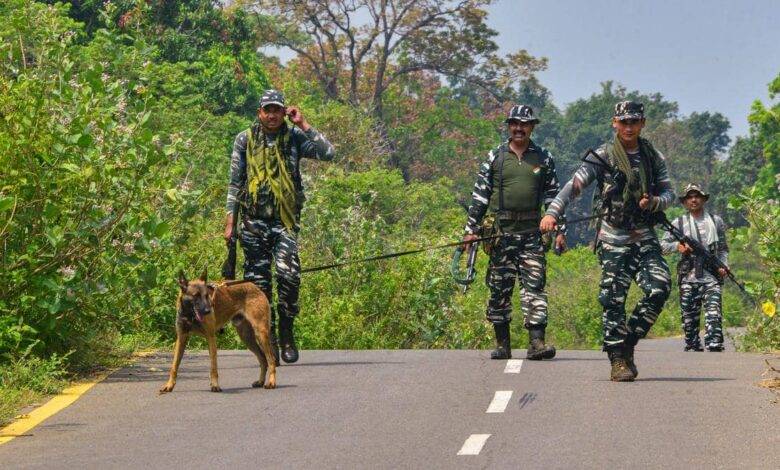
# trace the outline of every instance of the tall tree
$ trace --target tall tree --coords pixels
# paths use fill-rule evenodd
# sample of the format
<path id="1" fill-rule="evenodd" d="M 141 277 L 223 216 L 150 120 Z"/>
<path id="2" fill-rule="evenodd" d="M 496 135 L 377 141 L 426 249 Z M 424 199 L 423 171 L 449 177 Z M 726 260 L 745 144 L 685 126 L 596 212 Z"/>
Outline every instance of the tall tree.
<path id="1" fill-rule="evenodd" d="M 713 201 L 711 203 L 715 211 L 725 219 L 729 226 L 744 226 L 746 222 L 741 211 L 732 210 L 728 208 L 730 199 L 744 192 L 755 184 L 760 170 L 765 162 L 759 142 L 753 137 L 738 137 L 734 145 L 730 150 L 728 159 L 715 162 L 715 166 L 709 186 Z"/>
<path id="2" fill-rule="evenodd" d="M 759 195 L 776 199 L 780 196 L 780 158 L 780 117 L 780 104 L 776 103 L 772 106 L 766 106 L 759 99 L 752 105 L 752 112 L 749 118 L 751 125 L 751 133 L 758 141 L 767 162 L 760 172 L 756 188 Z M 770 99 L 774 99 L 780 96 L 780 74 L 769 86 Z"/>
<path id="3" fill-rule="evenodd" d="M 525 49 L 502 57 L 497 54 L 498 47 L 492 39 L 498 34 L 486 25 L 486 8 L 493 0 L 240 0 L 236 3 L 255 12 L 259 23 L 259 32 L 266 42 L 295 51 L 330 98 L 346 102 L 373 112 L 382 121 L 384 117 L 383 103 L 385 93 L 402 78 L 423 71 L 432 72 L 472 83 L 498 96 L 516 81 L 546 68 L 546 59 L 533 58 Z"/>
<path id="4" fill-rule="evenodd" d="M 718 155 L 724 151 L 729 145 L 731 140 L 726 133 L 731 126 L 728 119 L 719 113 L 712 114 L 708 112 L 700 113 L 694 112 L 687 118 L 686 123 L 690 130 L 692 137 L 696 143 L 698 148 L 700 165 L 703 164 L 703 172 L 700 171 L 700 182 L 707 185 L 713 172 Z"/>

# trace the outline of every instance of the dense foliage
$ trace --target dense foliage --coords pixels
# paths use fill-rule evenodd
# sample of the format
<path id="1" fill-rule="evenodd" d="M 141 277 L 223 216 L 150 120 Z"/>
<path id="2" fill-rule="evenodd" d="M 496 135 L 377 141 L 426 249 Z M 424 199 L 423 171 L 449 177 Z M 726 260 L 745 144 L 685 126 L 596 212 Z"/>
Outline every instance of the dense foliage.
<path id="1" fill-rule="evenodd" d="M 288 15 L 269 31 L 270 12 L 246 1 L 247 9 L 227 8 L 212 0 L 47 3 L 28 0 L 8 0 L 0 4 L 0 269 L 5 286 L 0 295 L 0 388 L 18 396 L 23 390 L 53 391 L 60 384 L 63 370 L 89 369 L 143 346 L 167 345 L 172 340 L 177 271 L 193 274 L 207 267 L 214 277 L 224 254 L 221 237 L 230 148 L 235 134 L 250 125 L 259 91 L 270 86 L 280 88 L 338 148 L 333 164 L 305 162 L 303 169 L 308 198 L 303 215 L 301 258 L 306 266 L 459 240 L 474 174 L 485 154 L 502 139 L 504 114 L 512 101 L 531 103 L 543 119 L 533 137 L 556 155 L 560 178 L 565 181 L 578 166 L 581 153 L 611 137 L 610 117 L 616 100 L 639 99 L 648 107 L 648 134 L 667 156 L 678 187 L 695 178 L 716 188 L 715 207 L 725 212 L 727 201 L 759 181 L 743 209 L 729 208 L 730 223 L 745 223 L 744 212 L 754 227 L 734 241 L 733 264 L 765 294 L 761 271 L 750 271 L 757 251 L 766 259 L 778 292 L 777 226 L 778 110 L 755 104 L 751 136 L 739 139 L 724 161 L 729 122 L 720 114 L 679 115 L 677 104 L 656 93 L 633 92 L 607 81 L 599 92 L 559 109 L 533 74 L 547 63 L 523 52 L 504 58 L 498 57 L 479 1 L 458 12 L 438 15 L 424 50 L 416 33 L 386 57 L 373 50 L 353 66 L 372 73 L 355 73 L 330 49 L 321 71 L 304 55 L 285 66 L 255 51 L 269 39 L 312 53 L 317 47 Z M 304 275 L 299 333 L 302 348 L 486 348 L 493 336 L 484 317 L 487 289 L 480 281 L 463 297 L 449 277 L 450 250 L 434 250 L 418 255 Z M 596 257 L 584 246 L 549 262 L 550 338 L 560 347 L 597 347 L 601 337 Z M 729 287 L 725 300 L 727 326 L 743 325 L 753 313 L 745 299 Z M 679 332 L 678 309 L 674 293 L 653 333 Z M 459 56 L 446 41 L 455 36 L 467 41 L 479 57 Z M 569 241 L 585 245 L 592 235 L 585 227 L 575 227 Z M 523 347 L 526 340 L 520 321 L 514 321 L 514 346 Z M 220 339 L 222 347 L 241 347 L 230 329 Z M 422 59 L 438 60 L 450 68 L 411 67 Z M 591 211 L 587 195 L 571 212 L 579 216 Z M 378 84 L 375 73 L 382 60 L 391 78 Z M 352 39 L 363 46 L 376 31 L 368 28 Z M 778 347 L 778 337 L 754 343 L 757 347 Z M 308 2 L 292 2 L 295 8 L 276 13 L 293 14 Z M 424 31 L 415 15 L 402 20 Z M 520 75 L 502 75 L 508 66 L 519 67 Z M 479 273 L 484 276 L 487 259 L 479 256 Z M 771 92 L 780 92 L 780 77 Z"/>

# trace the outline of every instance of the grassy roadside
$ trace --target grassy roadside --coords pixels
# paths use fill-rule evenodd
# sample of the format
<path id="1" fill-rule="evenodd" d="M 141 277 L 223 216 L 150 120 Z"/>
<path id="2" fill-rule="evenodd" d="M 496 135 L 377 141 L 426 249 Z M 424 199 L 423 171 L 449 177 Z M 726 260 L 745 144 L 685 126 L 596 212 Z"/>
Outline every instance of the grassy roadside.
<path id="1" fill-rule="evenodd" d="M 27 406 L 34 405 L 44 400 L 47 395 L 59 393 L 68 383 L 68 375 L 65 371 L 67 364 L 67 358 L 59 357 L 55 355 L 48 359 L 42 359 L 32 356 L 21 359 L 0 367 L 0 427 L 10 423 L 19 410 Z"/>
<path id="2" fill-rule="evenodd" d="M 106 339 L 105 346 L 92 353 L 86 354 L 59 356 L 55 354 L 46 359 L 29 355 L 16 360 L 0 364 L 0 428 L 10 424 L 22 409 L 43 403 L 52 395 L 59 393 L 74 382 L 87 378 L 108 370 L 123 367 L 130 363 L 139 351 L 169 348 L 158 337 L 145 333 L 137 335 L 121 336 Z"/>

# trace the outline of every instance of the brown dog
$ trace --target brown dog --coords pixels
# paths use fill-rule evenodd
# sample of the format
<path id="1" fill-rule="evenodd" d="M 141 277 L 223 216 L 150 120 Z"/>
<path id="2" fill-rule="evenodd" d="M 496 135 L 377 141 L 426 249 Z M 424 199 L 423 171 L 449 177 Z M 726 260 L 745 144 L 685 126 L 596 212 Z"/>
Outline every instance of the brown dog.
<path id="1" fill-rule="evenodd" d="M 190 335 L 195 334 L 207 338 L 211 363 L 210 376 L 211 392 L 222 392 L 218 382 L 216 333 L 230 320 L 235 326 L 242 341 L 256 356 L 260 365 L 259 381 L 252 383 L 252 387 L 276 388 L 276 365 L 270 338 L 270 326 L 269 303 L 263 292 L 252 282 L 207 284 L 207 275 L 205 271 L 199 280 L 188 281 L 181 270 L 179 276 L 180 291 L 177 301 L 176 338 L 174 357 L 168 381 L 159 393 L 173 392 L 180 363 Z M 269 372 L 267 382 L 265 375 Z"/>

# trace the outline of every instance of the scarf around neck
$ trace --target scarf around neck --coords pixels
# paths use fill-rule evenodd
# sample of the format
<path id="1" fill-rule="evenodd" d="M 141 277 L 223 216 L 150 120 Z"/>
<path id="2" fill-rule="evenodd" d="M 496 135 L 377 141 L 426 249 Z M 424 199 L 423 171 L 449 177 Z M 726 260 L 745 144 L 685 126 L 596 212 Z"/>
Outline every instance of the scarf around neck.
<path id="1" fill-rule="evenodd" d="M 296 192 L 293 180 L 287 167 L 286 161 L 282 152 L 289 142 L 289 132 L 285 122 L 276 134 L 274 146 L 270 147 L 262 123 L 257 119 L 247 131 L 247 188 L 253 203 L 257 203 L 258 190 L 262 187 L 267 187 L 274 196 L 274 203 L 283 223 L 288 230 L 293 230 L 295 222 L 296 200 Z"/>
<path id="2" fill-rule="evenodd" d="M 639 182 L 637 179 L 632 168 L 628 155 L 619 139 L 616 135 L 612 141 L 607 144 L 606 149 L 610 160 L 613 161 L 620 171 L 626 175 L 626 183 L 623 189 L 623 201 L 628 202 L 632 197 L 635 201 L 639 201 L 645 193 L 649 194 L 649 182 L 647 179 L 647 166 L 645 157 L 649 157 L 654 150 L 646 139 L 639 138 L 639 151 L 640 155 L 639 164 Z"/>

